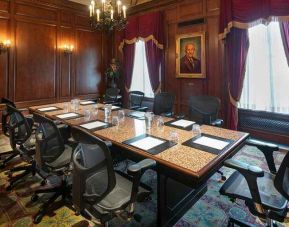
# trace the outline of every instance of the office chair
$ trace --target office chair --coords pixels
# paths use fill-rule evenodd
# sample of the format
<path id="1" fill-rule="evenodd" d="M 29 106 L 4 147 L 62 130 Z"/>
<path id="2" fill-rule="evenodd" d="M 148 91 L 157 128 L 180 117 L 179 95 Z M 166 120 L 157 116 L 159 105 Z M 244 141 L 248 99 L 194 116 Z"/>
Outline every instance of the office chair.
<path id="1" fill-rule="evenodd" d="M 167 117 L 172 117 L 174 113 L 173 112 L 174 103 L 175 99 L 175 95 L 171 93 L 167 92 L 161 92 L 156 95 L 154 99 L 154 103 L 153 110 L 154 114 L 159 115 L 163 115 Z"/>
<path id="2" fill-rule="evenodd" d="M 217 117 L 221 103 L 219 98 L 212 96 L 190 96 L 189 99 L 189 119 L 194 121 L 198 123 L 199 124 L 205 124 L 220 127 L 224 124 L 222 119 L 217 119 Z"/>
<path id="3" fill-rule="evenodd" d="M 35 152 L 35 136 L 32 132 L 33 121 L 29 121 L 29 118 L 25 118 L 21 112 L 15 108 L 7 104 L 7 113 L 6 117 L 7 121 L 6 128 L 7 126 L 7 134 L 9 135 L 10 145 L 12 148 L 13 152 L 12 156 L 15 157 L 19 155 L 26 158 L 29 164 L 29 165 L 15 167 L 9 170 L 8 176 L 10 177 L 9 182 L 9 186 L 5 189 L 11 190 L 14 185 L 25 176 L 30 173 L 34 176 L 37 172 L 42 178 L 42 175 L 38 172 L 33 159 L 33 156 Z M 11 176 L 13 172 L 17 172 L 19 171 L 25 171 L 15 176 Z M 8 159 L 4 160 L 5 161 Z"/>
<path id="4" fill-rule="evenodd" d="M 225 161 L 223 165 L 236 170 L 223 185 L 220 190 L 221 194 L 228 196 L 232 199 L 240 199 L 244 200 L 250 211 L 254 215 L 258 216 L 261 220 L 266 221 L 266 226 L 276 226 L 273 220 L 283 222 L 286 217 L 288 209 L 287 207 L 289 196 L 289 153 L 287 153 L 284 158 L 276 174 L 269 173 L 262 170 L 261 168 L 254 166 L 235 160 L 230 159 Z M 228 225 L 233 227 L 235 223 L 241 226 L 250 226 L 230 216 Z"/>
<path id="5" fill-rule="evenodd" d="M 75 150 L 73 156 L 73 177 L 72 194 L 74 207 L 79 215 L 81 213 L 88 216 L 96 222 L 104 225 L 115 216 L 127 215 L 127 219 L 133 218 L 134 207 L 134 203 L 150 193 L 150 192 L 140 186 L 140 179 L 144 172 L 156 164 L 154 160 L 148 159 L 143 160 L 136 164 L 129 166 L 127 171 L 130 176 L 132 176 L 132 181 L 116 173 L 113 168 L 112 159 L 109 147 L 111 143 L 102 141 L 97 137 L 78 127 L 72 127 L 72 135 L 75 140 L 79 142 L 78 146 Z"/>
<path id="6" fill-rule="evenodd" d="M 144 93 L 140 91 L 130 91 L 129 94 L 129 109 L 133 110 L 146 112 L 148 109 L 148 107 L 142 107 L 142 102 L 144 98 Z"/>
<path id="7" fill-rule="evenodd" d="M 34 217 L 34 222 L 35 224 L 39 223 L 57 198 L 61 196 L 63 201 L 70 196 L 71 189 L 71 185 L 69 185 L 67 178 L 71 170 L 70 167 L 71 159 L 73 151 L 73 146 L 65 144 L 60 132 L 56 124 L 51 120 L 43 116 L 36 114 L 34 115 L 38 122 L 39 126 L 36 132 L 36 148 L 35 159 L 38 167 L 46 173 L 47 177 L 51 175 L 55 175 L 61 178 L 61 183 L 60 185 L 49 188 L 40 189 L 36 190 L 31 198 L 31 202 L 36 202 L 39 198 L 38 193 L 54 193 L 49 199 L 48 201 L 43 203 L 39 211 Z"/>
<path id="8" fill-rule="evenodd" d="M 120 92 L 121 91 L 117 88 L 108 88 L 105 93 L 103 100 L 103 103 L 106 104 L 110 104 L 120 106 L 121 104 L 118 100 L 118 96 Z"/>

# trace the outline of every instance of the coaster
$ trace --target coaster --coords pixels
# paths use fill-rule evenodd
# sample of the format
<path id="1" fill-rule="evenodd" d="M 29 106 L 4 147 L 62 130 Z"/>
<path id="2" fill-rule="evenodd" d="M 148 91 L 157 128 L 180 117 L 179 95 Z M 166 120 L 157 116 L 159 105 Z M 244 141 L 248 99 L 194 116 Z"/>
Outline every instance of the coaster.
<path id="1" fill-rule="evenodd" d="M 233 141 L 233 140 L 223 138 L 202 133 L 202 134 L 195 137 L 184 142 L 182 145 L 188 146 L 194 148 L 217 155 L 223 152 Z"/>
<path id="2" fill-rule="evenodd" d="M 97 104 L 93 101 L 80 101 L 80 105 L 84 105 L 82 106 L 88 105 Z"/>
<path id="3" fill-rule="evenodd" d="M 94 131 L 107 128 L 112 127 L 113 125 L 109 123 L 98 120 L 94 120 L 96 121 L 92 121 L 79 125 L 79 126 L 88 130 Z"/>
<path id="4" fill-rule="evenodd" d="M 137 111 L 132 111 L 128 113 L 127 116 L 133 118 L 139 119 L 140 120 L 144 120 L 145 118 L 145 112 Z"/>
<path id="5" fill-rule="evenodd" d="M 67 120 L 78 118 L 83 117 L 83 115 L 77 113 L 71 112 L 68 113 L 56 115 L 54 116 L 60 119 Z"/>
<path id="6" fill-rule="evenodd" d="M 48 106 L 50 107 L 45 107 L 37 109 L 38 111 L 43 112 L 50 112 L 60 110 L 61 110 L 63 109 L 55 106 Z"/>
<path id="7" fill-rule="evenodd" d="M 196 122 L 182 119 L 176 119 L 166 122 L 165 123 L 166 126 L 168 126 L 176 128 L 185 130 L 189 131 L 192 130 L 193 125 L 197 123 Z"/>
<path id="8" fill-rule="evenodd" d="M 144 134 L 125 141 L 123 143 L 142 150 L 151 154 L 154 155 L 158 154 L 167 149 L 177 144 L 176 143 L 171 141 L 170 141 L 147 134 Z"/>

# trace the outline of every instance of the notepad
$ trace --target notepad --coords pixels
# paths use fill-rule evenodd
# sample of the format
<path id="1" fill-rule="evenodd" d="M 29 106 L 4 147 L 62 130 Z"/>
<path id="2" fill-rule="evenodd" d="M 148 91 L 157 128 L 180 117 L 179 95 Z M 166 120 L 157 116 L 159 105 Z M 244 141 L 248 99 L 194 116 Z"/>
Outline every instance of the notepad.
<path id="1" fill-rule="evenodd" d="M 63 119 L 71 118 L 80 116 L 76 113 L 65 113 L 67 114 L 56 115 L 56 117 Z"/>
<path id="2" fill-rule="evenodd" d="M 99 121 L 95 121 L 93 122 L 92 122 L 80 125 L 82 127 L 88 129 L 92 129 L 101 127 L 106 126 L 109 124 Z"/>
<path id="3" fill-rule="evenodd" d="M 37 109 L 42 112 L 55 110 L 59 110 L 58 109 L 57 107 L 46 107 L 42 108 Z"/>
<path id="4" fill-rule="evenodd" d="M 156 138 L 151 137 L 147 136 L 149 137 L 146 137 L 137 141 L 130 143 L 130 145 L 134 146 L 143 150 L 148 150 L 160 145 L 161 144 L 165 143 L 165 141 L 160 140 Z"/>
<path id="5" fill-rule="evenodd" d="M 111 108 L 112 110 L 121 108 L 118 106 L 112 106 Z"/>
<path id="6" fill-rule="evenodd" d="M 205 136 L 201 136 L 201 137 L 195 140 L 194 139 L 194 143 L 209 147 L 211 147 L 215 149 L 220 150 L 224 149 L 229 143 L 230 142 L 223 141 L 216 139 L 210 138 Z"/>
<path id="7" fill-rule="evenodd" d="M 129 115 L 130 116 L 138 118 L 142 118 L 146 115 L 145 114 L 144 112 L 133 111 L 135 112 L 130 112 Z"/>
<path id="8" fill-rule="evenodd" d="M 178 120 L 176 121 L 171 123 L 171 125 L 173 125 L 185 128 L 192 125 L 196 123 L 197 122 L 186 120 L 180 119 L 182 120 Z"/>
<path id="9" fill-rule="evenodd" d="M 82 105 L 95 104 L 95 102 L 93 101 L 81 101 L 80 104 Z"/>

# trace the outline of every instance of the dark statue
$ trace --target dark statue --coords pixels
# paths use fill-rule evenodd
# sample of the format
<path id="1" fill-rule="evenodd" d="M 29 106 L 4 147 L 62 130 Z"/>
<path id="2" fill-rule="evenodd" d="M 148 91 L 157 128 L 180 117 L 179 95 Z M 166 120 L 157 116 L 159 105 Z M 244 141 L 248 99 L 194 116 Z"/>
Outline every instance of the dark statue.
<path id="1" fill-rule="evenodd" d="M 111 61 L 109 68 L 105 71 L 106 87 L 109 88 L 117 88 L 118 81 L 120 76 L 120 65 L 118 60 L 114 58 Z"/>

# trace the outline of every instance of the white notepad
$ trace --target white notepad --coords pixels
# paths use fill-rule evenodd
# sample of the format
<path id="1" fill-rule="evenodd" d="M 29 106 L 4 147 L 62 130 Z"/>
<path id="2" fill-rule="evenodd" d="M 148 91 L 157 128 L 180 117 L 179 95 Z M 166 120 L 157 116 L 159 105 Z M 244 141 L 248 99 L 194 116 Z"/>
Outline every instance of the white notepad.
<path id="1" fill-rule="evenodd" d="M 146 137 L 144 138 L 132 143 L 129 144 L 136 147 L 137 147 L 144 150 L 148 150 L 161 144 L 165 143 L 166 142 L 152 137 Z"/>
<path id="2" fill-rule="evenodd" d="M 210 138 L 205 136 L 201 136 L 201 137 L 195 140 L 194 139 L 194 143 L 195 143 L 209 147 L 211 147 L 218 150 L 221 150 L 229 144 L 229 142 L 222 141 L 217 139 Z"/>
<path id="3" fill-rule="evenodd" d="M 91 129 L 105 126 L 108 124 L 100 121 L 95 121 L 93 122 L 92 122 L 80 125 L 82 127 L 87 129 Z"/>
<path id="4" fill-rule="evenodd" d="M 47 111 L 56 110 L 59 108 L 55 107 L 46 107 L 38 109 L 38 110 L 42 112 Z"/>
<path id="5" fill-rule="evenodd" d="M 112 108 L 112 110 L 121 108 L 118 106 L 112 106 L 111 110 Z"/>
<path id="6" fill-rule="evenodd" d="M 145 116 L 145 113 L 144 112 L 140 112 L 134 111 L 135 112 L 131 112 L 130 115 L 131 116 L 139 118 L 141 118 Z"/>
<path id="7" fill-rule="evenodd" d="M 91 104 L 95 104 L 95 102 L 93 101 L 81 101 L 80 104 L 83 105 Z"/>
<path id="8" fill-rule="evenodd" d="M 173 125 L 186 128 L 187 127 L 192 125 L 196 123 L 197 122 L 186 120 L 181 119 L 181 120 L 176 121 L 170 124 Z"/>
<path id="9" fill-rule="evenodd" d="M 74 117 L 80 116 L 78 114 L 74 113 L 65 113 L 67 114 L 56 115 L 56 117 L 63 119 Z"/>

